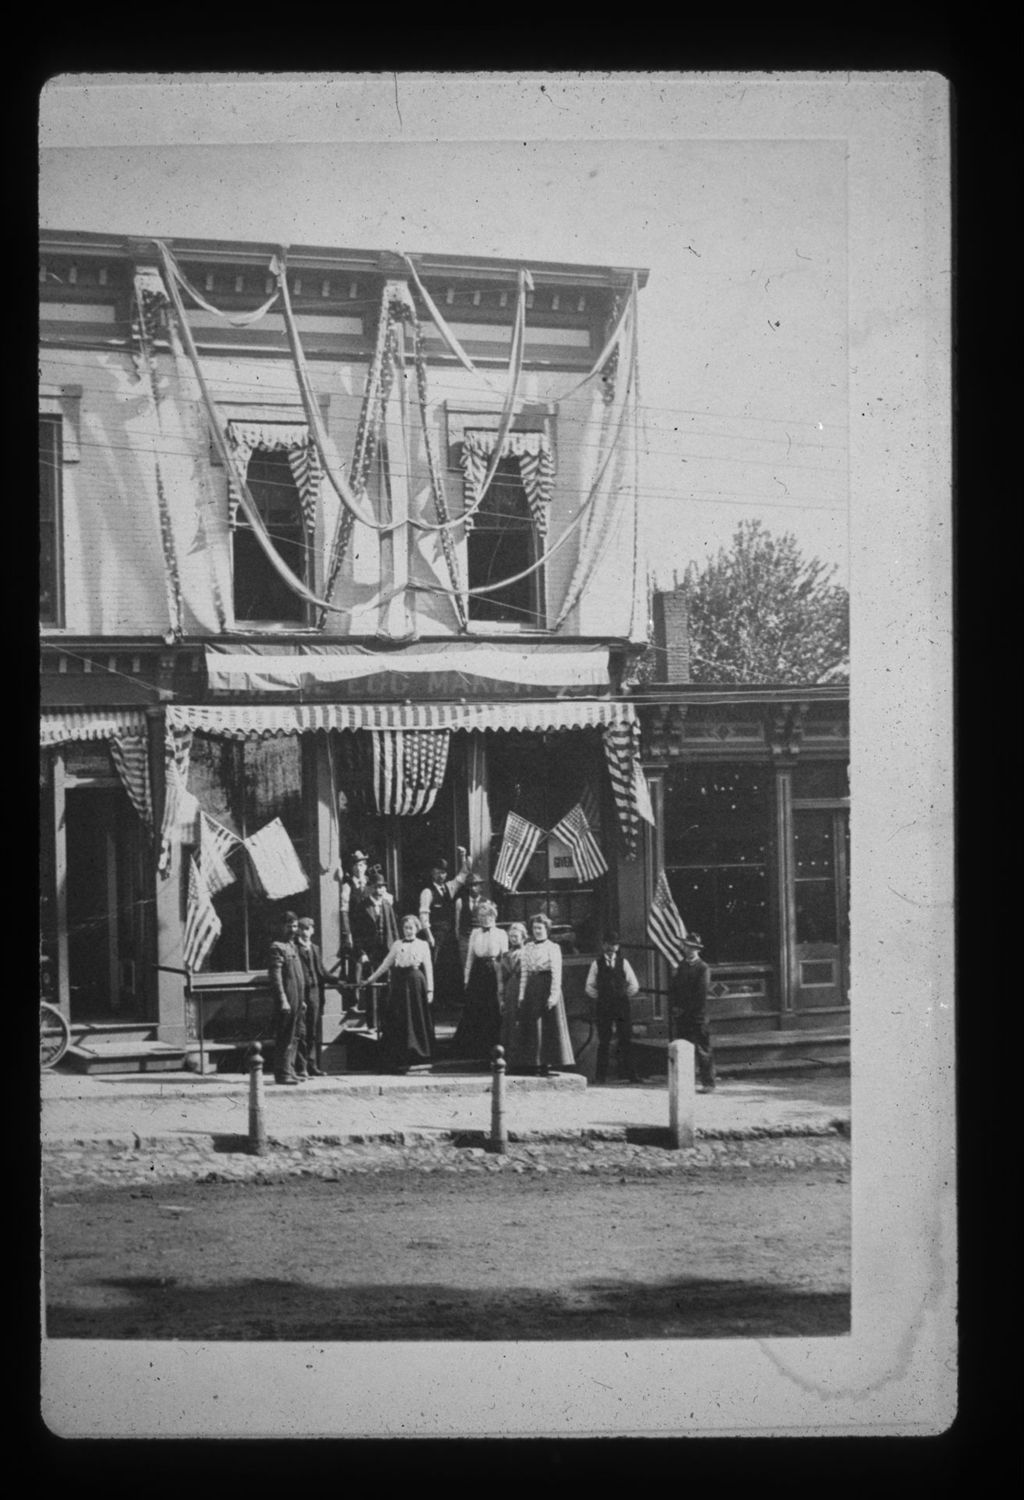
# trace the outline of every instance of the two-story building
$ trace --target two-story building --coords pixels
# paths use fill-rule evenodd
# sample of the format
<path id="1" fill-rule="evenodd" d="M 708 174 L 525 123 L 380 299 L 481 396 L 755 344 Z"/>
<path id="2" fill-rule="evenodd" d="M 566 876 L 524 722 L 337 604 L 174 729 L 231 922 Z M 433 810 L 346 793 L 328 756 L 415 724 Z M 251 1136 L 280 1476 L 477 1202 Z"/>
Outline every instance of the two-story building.
<path id="1" fill-rule="evenodd" d="M 415 909 L 428 866 L 463 847 L 489 882 L 510 812 L 544 832 L 516 892 L 493 887 L 505 922 L 544 906 L 559 925 L 573 994 L 605 922 L 642 945 L 649 892 L 647 825 L 638 811 L 639 716 L 623 682 L 648 633 L 637 472 L 637 306 L 645 271 L 607 267 L 46 231 L 42 237 L 40 407 L 42 704 L 42 939 L 55 998 L 75 1028 L 129 1032 L 180 1047 L 196 1021 L 182 1001 L 190 864 L 206 829 L 217 828 L 229 849 L 280 819 L 309 887 L 275 900 L 240 858 L 233 881 L 210 894 L 222 930 L 202 969 L 234 982 L 263 969 L 274 914 L 288 905 L 315 916 L 327 958 L 338 953 L 340 872 L 357 847 L 383 866 L 402 911 Z M 609 870 L 588 882 L 549 831 L 583 799 Z"/>

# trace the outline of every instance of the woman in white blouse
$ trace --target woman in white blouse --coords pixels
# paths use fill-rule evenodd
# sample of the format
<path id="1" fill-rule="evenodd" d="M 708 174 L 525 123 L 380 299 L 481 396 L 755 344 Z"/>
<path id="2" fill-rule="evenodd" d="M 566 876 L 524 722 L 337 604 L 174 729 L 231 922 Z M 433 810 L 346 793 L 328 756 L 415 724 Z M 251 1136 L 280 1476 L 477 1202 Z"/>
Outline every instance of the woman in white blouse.
<path id="1" fill-rule="evenodd" d="M 393 944 L 381 964 L 363 983 L 371 984 L 390 971 L 389 994 L 384 1006 L 381 1039 L 382 1062 L 391 1071 L 403 1073 L 412 1065 L 429 1062 L 434 1049 L 434 1032 L 430 1009 L 433 998 L 433 969 L 429 944 L 417 936 L 419 919 L 410 915 L 402 920 L 402 937 Z"/>
<path id="2" fill-rule="evenodd" d="M 518 1054 L 528 1071 L 546 1074 L 554 1069 L 574 1066 L 574 1061 L 562 994 L 562 955 L 560 947 L 550 939 L 551 922 L 546 914 L 538 913 L 530 919 L 531 940 L 524 949 L 520 967 L 520 1005 Z"/>
<path id="3" fill-rule="evenodd" d="M 500 961 L 509 947 L 506 933 L 497 926 L 497 906 L 492 902 L 482 898 L 476 907 L 477 925 L 470 930 L 465 966 L 466 1002 L 464 1012 L 452 1042 L 451 1056 L 468 1059 L 490 1061 L 492 1048 L 499 1043 L 501 1027 Z"/>

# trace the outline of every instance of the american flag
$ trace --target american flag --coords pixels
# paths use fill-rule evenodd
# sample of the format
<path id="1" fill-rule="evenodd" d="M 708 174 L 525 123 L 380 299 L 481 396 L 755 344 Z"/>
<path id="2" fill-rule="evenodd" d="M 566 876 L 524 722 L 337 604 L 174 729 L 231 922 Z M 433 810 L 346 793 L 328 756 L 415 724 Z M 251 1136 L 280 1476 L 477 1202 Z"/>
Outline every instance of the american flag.
<path id="1" fill-rule="evenodd" d="M 201 875 L 211 895 L 215 895 L 237 879 L 236 873 L 227 865 L 227 857 L 241 842 L 231 831 L 201 810 L 199 816 L 200 837 L 197 863 Z"/>
<path id="2" fill-rule="evenodd" d="M 579 877 L 582 881 L 593 881 L 605 873 L 608 867 L 585 814 L 582 804 L 577 804 L 551 831 L 552 836 L 559 839 L 571 848 Z"/>
<path id="3" fill-rule="evenodd" d="M 532 857 L 544 835 L 543 830 L 515 813 L 510 812 L 507 816 L 502 845 L 494 871 L 494 880 L 512 892 L 516 890 Z"/>
<path id="4" fill-rule="evenodd" d="M 209 891 L 194 858 L 190 856 L 189 863 L 187 911 L 183 947 L 184 966 L 190 973 L 199 970 L 221 933 L 222 924 L 213 906 Z"/>
<path id="5" fill-rule="evenodd" d="M 648 917 L 648 936 L 674 969 L 683 958 L 682 940 L 687 937 L 687 929 L 674 901 L 666 874 L 663 869 L 659 875 L 655 893 Z"/>
<path id="6" fill-rule="evenodd" d="M 448 757 L 449 731 L 384 731 L 372 733 L 374 796 L 378 813 L 385 815 L 414 815 L 430 811 L 444 780 Z"/>

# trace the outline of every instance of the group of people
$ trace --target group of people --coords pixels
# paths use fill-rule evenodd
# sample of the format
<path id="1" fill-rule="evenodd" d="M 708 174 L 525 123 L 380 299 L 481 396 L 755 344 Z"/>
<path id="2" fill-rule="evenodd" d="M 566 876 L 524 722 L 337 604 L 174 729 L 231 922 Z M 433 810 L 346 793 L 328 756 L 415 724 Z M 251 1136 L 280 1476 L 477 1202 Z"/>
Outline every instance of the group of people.
<path id="1" fill-rule="evenodd" d="M 289 1085 L 321 1074 L 321 1036 L 325 989 L 330 986 L 346 991 L 345 1015 L 366 1024 L 367 1009 L 359 1003 L 368 987 L 387 984 L 379 1012 L 381 1058 L 386 1071 L 401 1072 L 428 1064 L 437 1052 L 432 1010 L 436 993 L 461 1016 L 447 1055 L 472 1062 L 489 1062 L 495 1045 L 503 1045 L 508 1071 L 545 1075 L 575 1064 L 562 990 L 562 949 L 551 938 L 551 919 L 541 911 L 504 929 L 497 926 L 498 911 L 460 849 L 460 868 L 451 879 L 444 859 L 436 859 L 420 895 L 418 911 L 398 918 L 382 870 L 357 849 L 341 891 L 341 961 L 337 972 L 328 970 L 314 941 L 313 919 L 285 912 L 278 940 L 271 945 L 270 978 L 276 1006 L 275 1078 Z M 632 1001 L 641 988 L 614 932 L 607 931 L 586 979 L 585 993 L 594 1005 L 598 1043 L 595 1081 L 606 1082 L 613 1040 L 619 1078 L 638 1083 L 632 1044 Z M 701 938 L 690 934 L 669 988 L 674 1035 L 693 1042 L 701 1088 L 715 1088 L 715 1073 L 707 1025 L 708 966 L 701 960 Z"/>

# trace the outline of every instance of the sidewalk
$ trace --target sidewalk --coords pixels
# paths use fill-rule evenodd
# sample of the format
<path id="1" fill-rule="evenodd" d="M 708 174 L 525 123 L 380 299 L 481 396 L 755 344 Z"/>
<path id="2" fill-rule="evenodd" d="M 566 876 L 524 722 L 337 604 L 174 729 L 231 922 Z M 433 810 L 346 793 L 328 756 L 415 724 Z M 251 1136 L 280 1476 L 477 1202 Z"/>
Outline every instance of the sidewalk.
<path id="1" fill-rule="evenodd" d="M 483 1074 L 392 1077 L 349 1075 L 320 1078 L 291 1089 L 265 1083 L 264 1114 L 268 1144 L 288 1147 L 372 1143 L 406 1144 L 452 1142 L 476 1143 L 490 1132 L 491 1078 Z M 175 1073 L 86 1076 L 57 1072 L 42 1075 L 42 1147 L 99 1144 L 130 1149 L 170 1149 L 247 1136 L 250 1083 L 243 1075 Z M 664 1079 L 635 1085 L 588 1086 L 581 1075 L 566 1074 L 549 1079 L 509 1078 L 506 1082 L 506 1123 L 510 1141 L 649 1140 L 668 1129 L 668 1095 Z M 830 1071 L 795 1075 L 791 1073 L 721 1082 L 714 1093 L 695 1097 L 695 1121 L 698 1140 L 850 1134 L 849 1076 Z"/>

